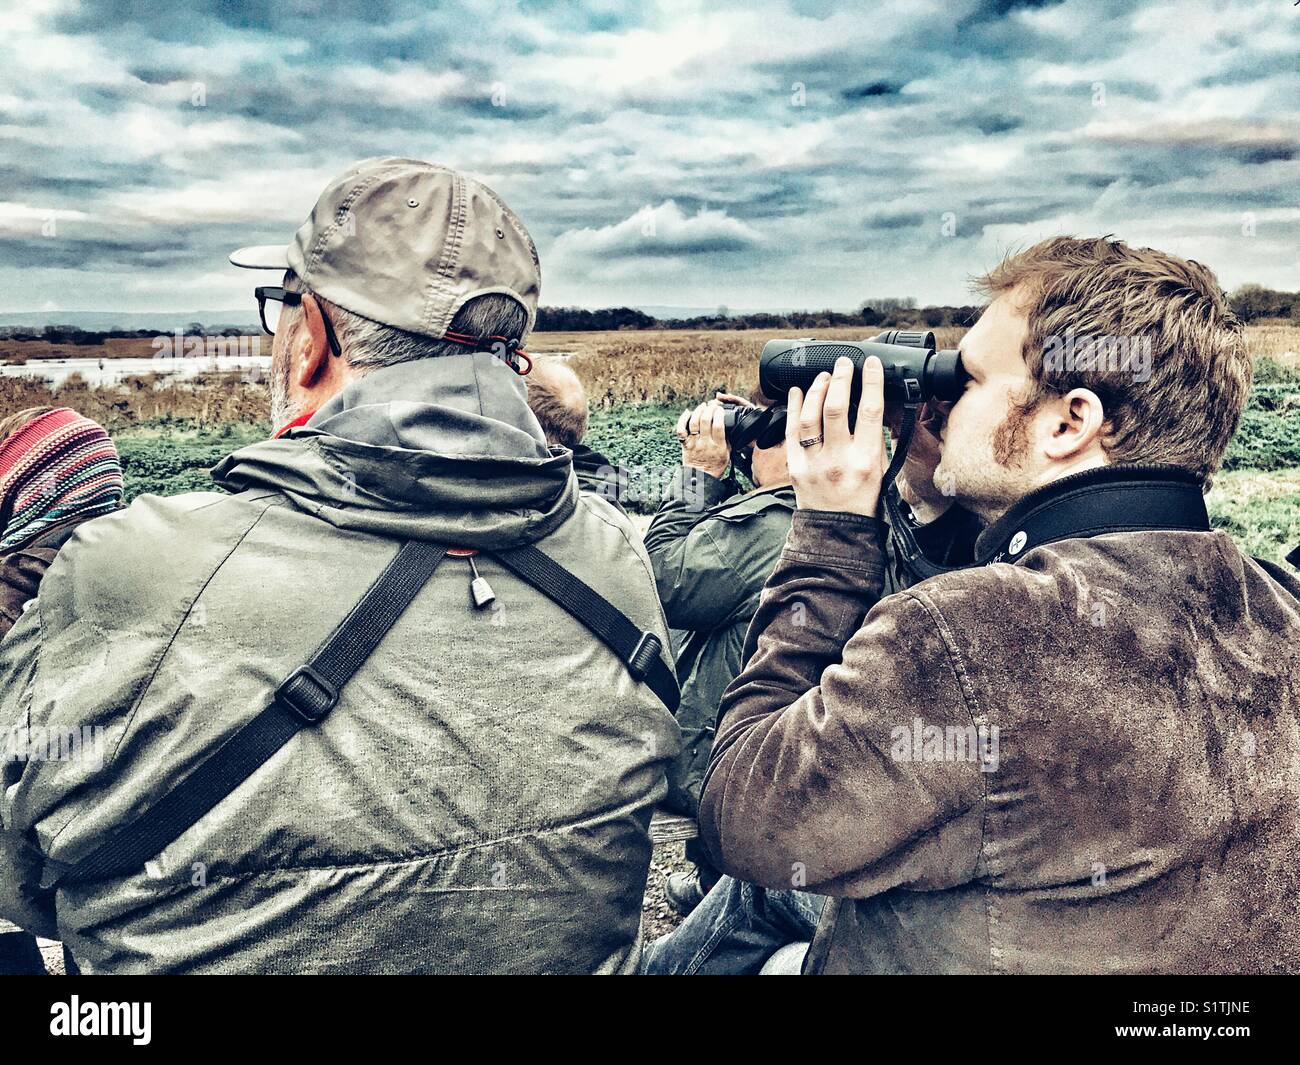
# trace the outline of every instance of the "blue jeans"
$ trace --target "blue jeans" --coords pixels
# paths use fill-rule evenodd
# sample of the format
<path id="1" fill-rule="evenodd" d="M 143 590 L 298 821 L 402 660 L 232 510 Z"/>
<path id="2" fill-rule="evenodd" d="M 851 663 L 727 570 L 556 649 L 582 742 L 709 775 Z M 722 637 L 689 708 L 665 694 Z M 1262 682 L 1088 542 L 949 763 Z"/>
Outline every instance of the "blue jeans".
<path id="1" fill-rule="evenodd" d="M 11 926 L 0 930 L 0 975 L 45 975 L 46 971 L 36 938 Z"/>
<path id="2" fill-rule="evenodd" d="M 783 945 L 811 941 L 827 897 L 791 890 L 767 890 L 724 875 L 677 929 L 646 947 L 640 971 L 649 975 L 756 975 L 768 959 Z"/>

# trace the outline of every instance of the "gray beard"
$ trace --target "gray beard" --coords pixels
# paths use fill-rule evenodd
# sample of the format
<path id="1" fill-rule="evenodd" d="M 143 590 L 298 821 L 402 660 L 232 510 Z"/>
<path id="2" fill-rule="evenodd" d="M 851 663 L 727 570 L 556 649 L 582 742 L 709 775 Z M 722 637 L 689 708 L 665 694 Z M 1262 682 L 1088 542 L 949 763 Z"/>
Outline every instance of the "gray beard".
<path id="1" fill-rule="evenodd" d="M 291 362 L 285 357 L 278 366 L 273 362 L 270 377 L 272 431 L 279 429 L 298 416 L 299 411 L 291 399 L 289 386 Z"/>

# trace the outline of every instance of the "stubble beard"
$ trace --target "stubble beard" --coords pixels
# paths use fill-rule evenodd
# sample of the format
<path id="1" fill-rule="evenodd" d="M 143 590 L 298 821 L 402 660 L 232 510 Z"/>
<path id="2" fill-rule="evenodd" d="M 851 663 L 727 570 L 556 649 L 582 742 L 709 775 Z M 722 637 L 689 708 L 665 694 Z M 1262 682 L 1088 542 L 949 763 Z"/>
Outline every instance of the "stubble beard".
<path id="1" fill-rule="evenodd" d="M 937 488 L 977 515 L 986 523 L 992 523 L 1034 486 L 1026 467 L 1032 411 L 1016 404 L 1010 409 L 1002 422 L 977 450 L 968 449 L 954 454 L 948 441 L 935 471 L 934 483 Z"/>

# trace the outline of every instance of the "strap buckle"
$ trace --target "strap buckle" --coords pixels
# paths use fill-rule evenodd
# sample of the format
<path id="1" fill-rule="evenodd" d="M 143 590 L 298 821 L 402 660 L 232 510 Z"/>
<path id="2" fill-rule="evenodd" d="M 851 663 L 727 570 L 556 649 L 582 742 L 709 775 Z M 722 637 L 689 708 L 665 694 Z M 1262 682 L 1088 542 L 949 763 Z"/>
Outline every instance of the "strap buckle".
<path id="1" fill-rule="evenodd" d="M 288 708 L 309 725 L 317 724 L 329 714 L 338 702 L 340 695 L 340 689 L 309 665 L 304 665 L 294 670 L 276 690 L 274 697 L 275 701 Z"/>
<path id="2" fill-rule="evenodd" d="M 630 655 L 626 664 L 628 671 L 635 680 L 639 682 L 643 680 L 654 662 L 659 657 L 662 647 L 661 642 L 656 635 L 650 632 L 644 632 Z"/>

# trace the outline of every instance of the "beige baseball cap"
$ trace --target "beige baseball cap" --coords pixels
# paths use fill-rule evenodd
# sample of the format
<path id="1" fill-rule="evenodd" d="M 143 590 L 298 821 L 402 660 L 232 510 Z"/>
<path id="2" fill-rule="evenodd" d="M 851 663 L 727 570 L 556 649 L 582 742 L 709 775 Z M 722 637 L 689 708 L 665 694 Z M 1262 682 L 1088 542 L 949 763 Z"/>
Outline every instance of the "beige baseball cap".
<path id="1" fill-rule="evenodd" d="M 534 327 L 540 288 L 540 267 L 535 245 L 519 219 L 490 188 L 454 170 L 419 160 L 386 156 L 359 161 L 329 184 L 289 246 L 260 246 L 241 248 L 228 256 L 232 265 L 252 269 L 292 270 L 310 290 L 342 308 L 383 324 L 434 338 L 443 338 L 458 310 L 472 298 L 496 292 L 514 298 L 526 311 L 529 331 Z"/>

